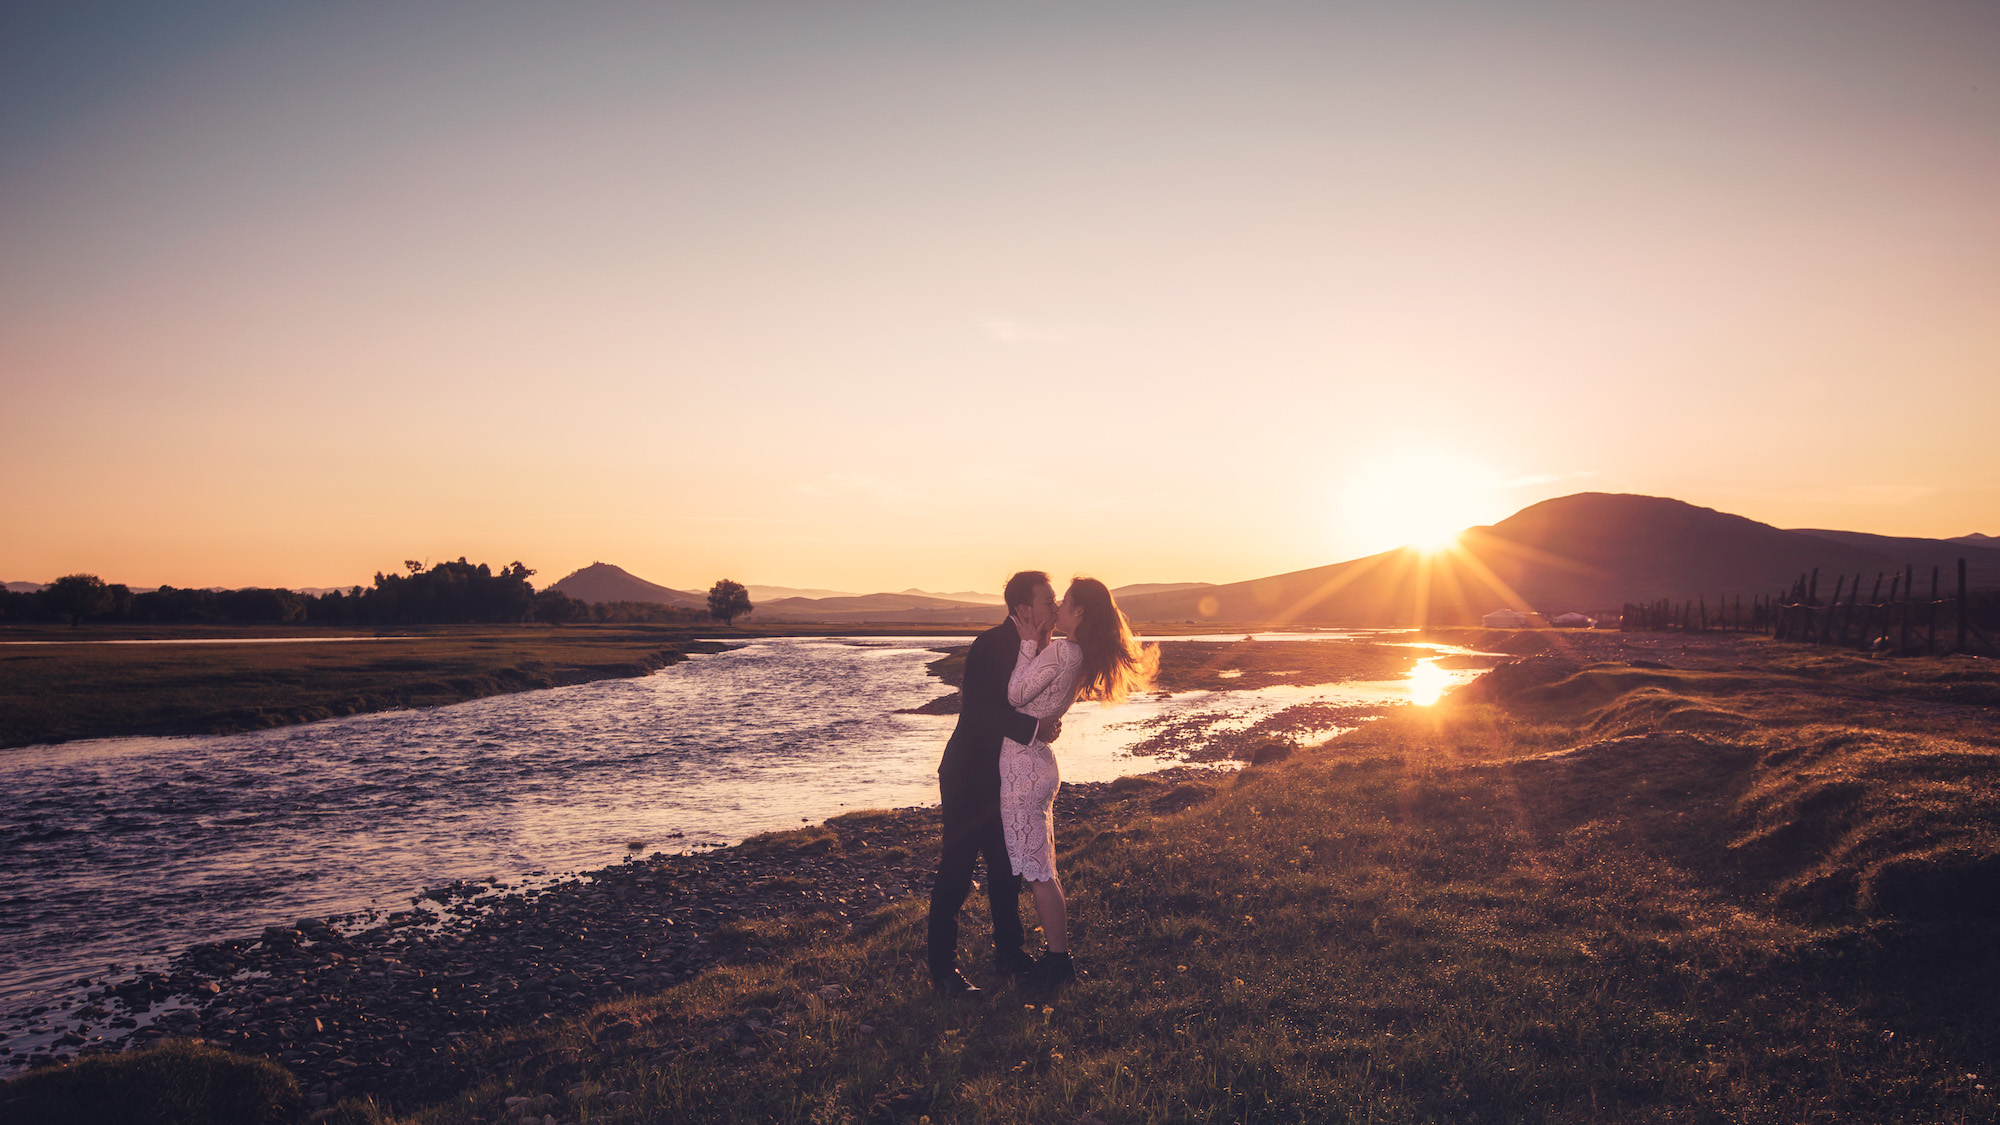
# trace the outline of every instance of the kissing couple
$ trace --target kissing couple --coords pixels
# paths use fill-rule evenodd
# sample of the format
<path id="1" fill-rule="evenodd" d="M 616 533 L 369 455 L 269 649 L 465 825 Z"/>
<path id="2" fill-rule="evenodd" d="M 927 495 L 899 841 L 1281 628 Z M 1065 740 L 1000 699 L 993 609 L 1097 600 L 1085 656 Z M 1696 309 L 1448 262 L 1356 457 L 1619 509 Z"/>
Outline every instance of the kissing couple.
<path id="1" fill-rule="evenodd" d="M 976 637 L 967 655 L 962 680 L 960 714 L 939 766 L 943 844 L 928 917 L 928 965 L 934 989 L 947 998 L 978 998 L 984 993 L 957 969 L 958 915 L 970 891 L 975 864 L 983 856 L 995 944 L 994 968 L 1001 977 L 1020 977 L 1026 986 L 1049 992 L 1077 977 L 1069 943 L 1065 896 L 1055 868 L 1054 801 L 1061 779 L 1052 745 L 1060 736 L 1061 717 L 1075 700 L 1097 700 L 1109 705 L 1150 687 L 1157 667 L 1157 647 L 1140 647 L 1105 583 L 1092 578 L 1075 577 L 1059 604 L 1048 574 L 1036 570 L 1013 574 L 1002 591 L 1009 619 Z M 1030 887 L 1048 950 L 1038 960 L 1026 954 L 1018 894 L 1024 879 Z"/>

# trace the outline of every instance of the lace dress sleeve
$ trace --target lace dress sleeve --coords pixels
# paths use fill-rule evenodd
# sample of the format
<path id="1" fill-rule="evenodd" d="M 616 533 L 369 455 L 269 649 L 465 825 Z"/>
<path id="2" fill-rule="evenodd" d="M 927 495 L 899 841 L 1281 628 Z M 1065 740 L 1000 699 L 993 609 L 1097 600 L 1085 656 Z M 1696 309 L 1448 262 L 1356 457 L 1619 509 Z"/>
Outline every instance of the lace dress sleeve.
<path id="1" fill-rule="evenodd" d="M 1059 650 L 1062 646 L 1058 643 L 1052 643 L 1038 655 L 1033 641 L 1023 640 L 1021 646 L 1020 655 L 1009 681 L 1008 696 L 1009 704 L 1017 708 L 1024 708 L 1046 690 L 1061 672 Z"/>
<path id="2" fill-rule="evenodd" d="M 1023 712 L 1043 719 L 1060 717 L 1071 703 L 1081 667 L 1081 650 L 1067 639 L 1055 641 L 1038 655 L 1032 653 L 1032 642 L 1024 642 L 1021 659 L 1017 664 L 1009 685 L 1009 703 Z"/>

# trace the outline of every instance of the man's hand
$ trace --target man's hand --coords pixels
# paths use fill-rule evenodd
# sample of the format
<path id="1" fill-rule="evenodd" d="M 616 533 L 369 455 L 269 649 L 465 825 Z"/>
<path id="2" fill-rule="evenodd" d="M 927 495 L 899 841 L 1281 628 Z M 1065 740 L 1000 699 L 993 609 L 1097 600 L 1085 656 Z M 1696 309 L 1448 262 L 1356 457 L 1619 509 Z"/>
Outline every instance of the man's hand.
<path id="1" fill-rule="evenodd" d="M 1063 723 L 1058 719 L 1043 719 L 1038 722 L 1036 739 L 1045 744 L 1050 744 L 1059 738 Z"/>

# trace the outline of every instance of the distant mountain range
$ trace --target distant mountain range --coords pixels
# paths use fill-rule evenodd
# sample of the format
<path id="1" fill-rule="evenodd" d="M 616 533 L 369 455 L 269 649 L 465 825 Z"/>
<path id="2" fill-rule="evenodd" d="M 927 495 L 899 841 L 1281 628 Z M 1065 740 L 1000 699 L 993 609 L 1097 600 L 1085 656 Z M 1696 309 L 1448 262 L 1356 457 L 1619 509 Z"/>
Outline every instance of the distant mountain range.
<path id="1" fill-rule="evenodd" d="M 808 599 L 849 598 L 868 596 L 856 591 L 800 588 L 746 584 L 746 590 L 755 604 L 790 599 Z M 999 605 L 1003 600 L 1000 595 L 974 592 L 941 593 L 912 588 L 897 592 L 901 595 L 961 603 Z"/>
<path id="2" fill-rule="evenodd" d="M 955 624 L 998 623 L 1005 614 L 998 602 L 972 603 L 921 595 L 884 593 L 879 594 L 818 598 L 789 598 L 757 603 L 752 619 L 756 621 L 852 621 Z"/>
<path id="3" fill-rule="evenodd" d="M 1489 610 L 1615 612 L 1626 602 L 1707 598 L 1712 608 L 1722 599 L 1779 594 L 1802 573 L 1820 570 L 1820 596 L 1831 596 L 1838 576 L 1862 575 L 1871 585 L 1876 575 L 1917 568 L 1919 593 L 1927 596 L 1931 566 L 1940 567 L 1943 590 L 1955 588 L 1955 560 L 1967 558 L 1970 582 L 1982 588 L 2000 587 L 2000 545 L 1982 547 L 1977 541 L 1917 539 L 1820 530 L 1788 530 L 1664 497 L 1584 493 L 1538 503 L 1496 524 L 1469 529 L 1454 551 L 1429 556 L 1407 548 L 1328 566 L 1225 585 L 1119 599 L 1134 620 L 1385 625 L 1474 622 Z"/>
<path id="4" fill-rule="evenodd" d="M 756 608 L 750 620 L 769 622 L 844 622 L 971 624 L 998 622 L 1003 615 L 1001 595 L 976 592 L 937 594 L 913 588 L 895 593 L 854 594 L 831 591 L 770 586 L 745 586 Z M 557 581 L 551 588 L 586 602 L 637 601 L 706 608 L 706 593 L 677 590 L 646 581 L 612 564 L 596 562 Z M 1205 583 L 1158 583 L 1118 587 L 1114 592 L 1121 600 L 1128 595 L 1205 588 Z"/>
<path id="5" fill-rule="evenodd" d="M 1583 492 L 1533 505 L 1496 524 L 1469 529 L 1454 550 L 1430 555 L 1406 548 L 1326 566 L 1234 583 L 1138 583 L 1114 589 L 1121 605 L 1135 621 L 1264 624 L 1383 625 L 1470 623 L 1497 607 L 1552 614 L 1616 612 L 1624 603 L 1705 598 L 1712 603 L 1780 594 L 1800 575 L 1819 569 L 1822 599 L 1858 575 L 1873 593 L 1873 578 L 1914 568 L 1919 596 L 1929 596 L 1931 568 L 1938 568 L 1941 594 L 1955 591 L 1957 559 L 1967 559 L 1969 582 L 1978 589 L 2000 589 L 2000 537 L 1974 533 L 1949 539 L 1898 537 L 1825 529 L 1785 529 L 1663 497 Z M 1001 620 L 1000 596 L 981 592 L 933 593 L 917 589 L 871 594 L 772 586 L 750 586 L 755 621 L 980 624 Z M 553 588 L 585 602 L 637 601 L 706 609 L 706 592 L 679 590 L 646 581 L 614 565 L 596 562 L 554 583 Z M 33 592 L 43 584 L 7 581 L 8 591 Z"/>

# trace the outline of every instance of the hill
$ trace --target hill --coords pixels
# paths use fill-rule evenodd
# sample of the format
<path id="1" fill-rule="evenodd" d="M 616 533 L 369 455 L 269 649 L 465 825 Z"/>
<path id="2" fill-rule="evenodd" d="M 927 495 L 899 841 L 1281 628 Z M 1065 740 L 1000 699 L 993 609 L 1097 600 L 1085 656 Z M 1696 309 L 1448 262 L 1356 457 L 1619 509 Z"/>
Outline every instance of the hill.
<path id="1" fill-rule="evenodd" d="M 1118 587 L 1112 590 L 1113 595 L 1120 600 L 1149 594 L 1172 593 L 1196 589 L 1207 589 L 1213 587 L 1214 583 L 1192 582 L 1181 583 L 1141 583 Z"/>
<path id="2" fill-rule="evenodd" d="M 746 590 L 749 596 L 756 604 L 790 598 L 815 598 L 845 596 L 854 596 L 854 592 L 827 589 L 803 588 L 750 584 L 746 583 Z"/>
<path id="3" fill-rule="evenodd" d="M 1469 529 L 1453 550 L 1429 556 L 1408 547 L 1338 564 L 1220 586 L 1123 598 L 1120 603 L 1135 620 L 1371 625 L 1473 623 L 1486 612 L 1503 606 L 1546 613 L 1615 611 L 1624 603 L 1663 598 L 1744 599 L 1781 592 L 1801 573 L 1821 570 L 1821 595 L 1831 594 L 1835 576 L 1899 571 L 1908 563 L 1927 571 L 1934 559 L 1968 557 L 1975 586 L 2000 586 L 2000 552 L 1939 541 L 1789 530 L 1667 498 L 1622 494 L 1584 493 L 1541 502 L 1493 525 Z"/>
<path id="4" fill-rule="evenodd" d="M 1912 537 L 1892 537 L 1860 532 L 1814 529 L 1796 529 L 1801 533 L 1872 551 L 1916 568 L 1919 590 L 1928 593 L 1929 572 L 1932 567 L 1940 568 L 1941 591 L 1948 593 L 1955 585 L 1956 560 L 1963 558 L 1967 561 L 1969 583 L 1981 587 L 2000 585 L 2000 540 L 1976 535 L 1943 540 Z"/>
<path id="5" fill-rule="evenodd" d="M 954 624 L 985 624 L 999 622 L 1005 613 L 997 604 L 958 601 L 922 595 L 879 593 L 867 595 L 820 598 L 786 598 L 758 604 L 754 617 L 756 621 L 923 623 Z"/>
<path id="6" fill-rule="evenodd" d="M 989 594 L 975 591 L 941 592 L 928 591 L 916 588 L 911 588 L 899 592 L 905 595 L 919 596 L 970 604 L 999 605 L 1003 604 L 1003 597 L 998 594 Z"/>
<path id="7" fill-rule="evenodd" d="M 626 601 L 655 603 L 706 610 L 706 595 L 672 589 L 643 580 L 614 565 L 595 562 L 589 566 L 573 572 L 549 587 L 581 601 L 593 603 Z"/>

